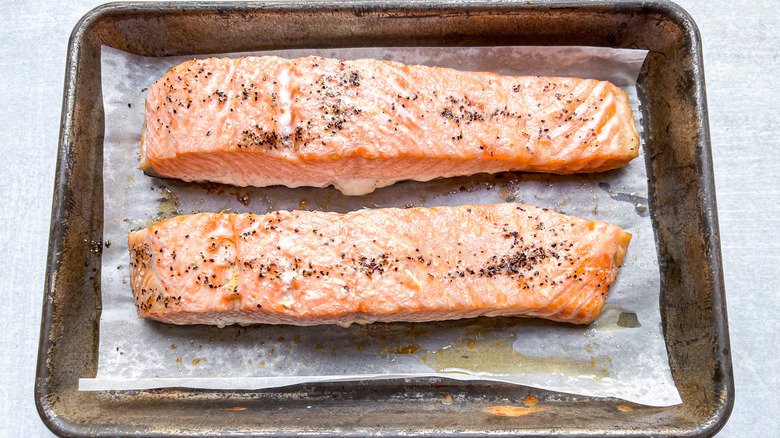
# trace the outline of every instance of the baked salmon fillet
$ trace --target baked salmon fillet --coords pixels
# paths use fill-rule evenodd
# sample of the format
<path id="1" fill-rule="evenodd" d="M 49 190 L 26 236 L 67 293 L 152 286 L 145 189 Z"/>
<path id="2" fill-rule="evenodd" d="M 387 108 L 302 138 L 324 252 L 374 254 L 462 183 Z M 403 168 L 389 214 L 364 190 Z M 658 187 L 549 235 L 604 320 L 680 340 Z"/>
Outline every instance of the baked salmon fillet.
<path id="1" fill-rule="evenodd" d="M 178 65 L 150 87 L 145 107 L 145 123 L 142 135 L 142 168 L 148 175 L 194 181 L 208 181 L 243 186 L 334 186 L 345 194 L 360 195 L 405 179 L 427 181 L 436 178 L 508 171 L 544 172 L 562 174 L 606 171 L 623 165 L 638 155 L 639 139 L 626 93 L 609 82 L 576 78 L 516 77 L 366 59 L 350 61 L 312 57 L 291 60 L 274 57 L 250 57 L 235 59 L 194 60 Z"/>
<path id="2" fill-rule="evenodd" d="M 589 323 L 598 317 L 611 284 L 615 281 L 631 236 L 616 225 L 563 215 L 536 207 L 513 204 L 455 206 L 451 207 L 364 210 L 345 214 L 299 211 L 278 211 L 266 215 L 206 213 L 175 217 L 143 230 L 129 233 L 130 281 L 139 316 L 176 324 L 250 324 L 257 323 L 302 325 L 444 320 L 483 316 L 528 316 L 573 323 Z"/>

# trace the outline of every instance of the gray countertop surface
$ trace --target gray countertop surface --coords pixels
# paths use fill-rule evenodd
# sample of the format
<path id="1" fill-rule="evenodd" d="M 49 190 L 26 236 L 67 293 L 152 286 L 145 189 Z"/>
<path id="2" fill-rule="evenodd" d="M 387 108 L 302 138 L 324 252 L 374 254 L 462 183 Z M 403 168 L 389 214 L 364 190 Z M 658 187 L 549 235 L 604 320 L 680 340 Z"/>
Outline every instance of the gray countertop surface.
<path id="1" fill-rule="evenodd" d="M 776 305 L 780 300 L 780 235 L 774 226 L 780 226 L 780 161 L 773 158 L 780 154 L 780 113 L 774 92 L 780 90 L 780 21 L 779 2 L 771 0 L 715 1 L 678 0 L 697 22 L 702 35 L 710 125 L 737 402 L 730 419 L 718 437 L 757 437 L 780 436 L 780 372 L 774 350 L 780 345 L 780 323 Z M 0 82 L 0 130 L 4 135 L 0 148 L 7 162 L 0 172 L 0 192 L 6 205 L 0 213 L 0 251 L 7 280 L 0 285 L 0 299 L 7 304 L 0 309 L 0 323 L 4 327 L 0 336 L 0 425 L 0 436 L 51 436 L 36 412 L 33 394 L 53 188 L 68 36 L 80 17 L 102 2 L 94 0 L 63 1 L 10 0 L 0 3 L 0 14 L 4 19 L 0 31 L 0 70 L 5 79 Z"/>

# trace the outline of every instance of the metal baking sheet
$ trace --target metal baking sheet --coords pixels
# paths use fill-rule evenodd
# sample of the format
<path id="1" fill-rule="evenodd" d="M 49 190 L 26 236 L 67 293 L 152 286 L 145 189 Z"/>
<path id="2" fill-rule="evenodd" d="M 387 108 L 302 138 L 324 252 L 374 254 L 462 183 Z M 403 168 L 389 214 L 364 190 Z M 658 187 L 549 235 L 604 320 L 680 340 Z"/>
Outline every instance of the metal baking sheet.
<path id="1" fill-rule="evenodd" d="M 695 25 L 684 12 L 669 3 L 648 3 L 466 2 L 456 4 L 378 3 L 325 3 L 221 4 L 118 4 L 101 7 L 84 17 L 71 38 L 50 253 L 36 395 L 41 418 L 57 433 L 72 435 L 248 434 L 289 435 L 299 432 L 319 433 L 452 435 L 498 434 L 535 435 L 671 434 L 711 435 L 723 425 L 734 400 L 729 356 L 700 56 Z M 400 46 L 580 45 L 643 48 L 651 51 L 640 78 L 639 93 L 649 144 L 645 155 L 650 180 L 649 195 L 661 270 L 663 326 L 672 372 L 683 399 L 682 405 L 668 408 L 649 408 L 611 399 L 597 399 L 500 384 L 467 383 L 438 379 L 406 379 L 397 381 L 316 384 L 261 391 L 201 391 L 182 389 L 78 393 L 77 378 L 95 376 L 100 300 L 99 273 L 102 241 L 102 201 L 101 178 L 103 121 L 99 56 L 101 44 L 146 56 L 248 51 L 305 47 Z M 519 418 L 494 415 L 491 406 L 512 406 L 508 413 L 528 413 L 529 400 L 539 400 L 534 414 Z M 177 415 L 153 416 L 163 408 Z"/>

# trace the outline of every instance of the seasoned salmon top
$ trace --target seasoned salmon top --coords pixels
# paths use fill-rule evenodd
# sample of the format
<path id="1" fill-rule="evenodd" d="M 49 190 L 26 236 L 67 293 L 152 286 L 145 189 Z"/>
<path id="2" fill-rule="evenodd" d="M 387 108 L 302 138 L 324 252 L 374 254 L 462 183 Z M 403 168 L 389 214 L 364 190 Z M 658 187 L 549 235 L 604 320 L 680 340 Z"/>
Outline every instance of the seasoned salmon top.
<path id="1" fill-rule="evenodd" d="M 486 172 L 521 171 L 560 173 L 597 172 L 617 168 L 637 156 L 639 140 L 626 93 L 608 82 L 579 78 L 516 77 L 366 59 L 352 61 L 312 57 L 290 60 L 271 56 L 193 60 L 177 66 L 150 87 L 145 108 L 145 126 L 142 138 L 142 168 L 149 174 L 192 181 L 211 181 L 244 186 L 286 185 L 293 187 L 334 185 L 347 194 L 363 194 L 402 179 L 421 180 Z"/>
<path id="2" fill-rule="evenodd" d="M 617 276 L 631 235 L 608 223 L 567 216 L 540 208 L 515 204 L 449 207 L 365 210 L 344 214 L 298 211 L 278 211 L 266 215 L 207 213 L 177 217 L 129 234 L 131 283 L 139 316 L 180 324 L 284 323 L 301 325 L 385 321 L 424 321 L 481 316 L 532 316 L 567 322 L 589 323 L 599 315 L 609 288 Z"/>

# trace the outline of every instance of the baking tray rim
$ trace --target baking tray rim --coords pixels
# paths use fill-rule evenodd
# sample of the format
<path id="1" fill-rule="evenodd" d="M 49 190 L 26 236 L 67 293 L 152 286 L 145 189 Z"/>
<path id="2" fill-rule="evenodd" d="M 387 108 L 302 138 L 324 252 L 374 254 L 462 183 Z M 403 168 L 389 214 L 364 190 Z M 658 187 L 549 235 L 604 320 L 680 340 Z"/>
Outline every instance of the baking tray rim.
<path id="1" fill-rule="evenodd" d="M 334 9 L 391 10 L 402 12 L 415 8 L 450 10 L 467 10 L 471 8 L 521 7 L 528 8 L 603 8 L 618 7 L 627 9 L 649 7 L 664 15 L 685 31 L 690 40 L 688 46 L 699 80 L 695 82 L 696 111 L 701 117 L 700 137 L 697 143 L 696 161 L 701 170 L 698 174 L 704 213 L 702 219 L 710 249 L 706 256 L 714 273 L 712 292 L 709 294 L 715 311 L 713 327 L 719 352 L 728 352 L 718 358 L 726 371 L 724 394 L 708 417 L 697 427 L 679 430 L 681 436 L 713 436 L 724 426 L 732 412 L 734 401 L 734 385 L 731 365 L 729 340 L 716 202 L 702 59 L 701 38 L 698 28 L 690 15 L 680 6 L 667 0 L 637 1 L 597 1 L 589 2 L 542 0 L 531 1 L 469 0 L 458 2 L 439 2 L 420 0 L 372 2 L 367 0 L 325 1 L 303 1 L 270 2 L 214 2 L 192 1 L 177 3 L 155 2 L 113 2 L 98 6 L 87 13 L 77 22 L 69 39 L 63 95 L 63 101 L 52 209 L 40 337 L 35 386 L 35 403 L 41 419 L 48 428 L 59 435 L 88 434 L 95 431 L 87 426 L 68 422 L 55 413 L 46 380 L 49 375 L 47 364 L 49 350 L 52 346 L 51 335 L 54 329 L 54 292 L 63 248 L 63 218 L 67 205 L 62 201 L 63 195 L 70 191 L 68 184 L 70 169 L 63 163 L 63 158 L 69 156 L 74 123 L 79 65 L 81 61 L 81 47 L 86 34 L 99 22 L 112 14 L 153 12 L 165 14 L 175 10 L 195 12 L 201 10 L 241 9 L 245 12 L 295 10 L 306 8 L 325 11 Z M 296 433 L 280 431 L 279 436 L 292 435 Z"/>

